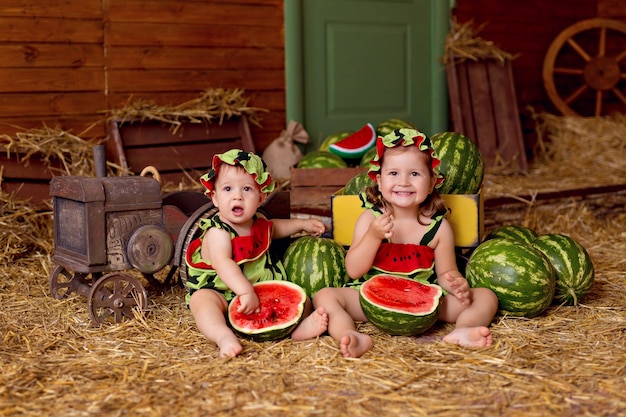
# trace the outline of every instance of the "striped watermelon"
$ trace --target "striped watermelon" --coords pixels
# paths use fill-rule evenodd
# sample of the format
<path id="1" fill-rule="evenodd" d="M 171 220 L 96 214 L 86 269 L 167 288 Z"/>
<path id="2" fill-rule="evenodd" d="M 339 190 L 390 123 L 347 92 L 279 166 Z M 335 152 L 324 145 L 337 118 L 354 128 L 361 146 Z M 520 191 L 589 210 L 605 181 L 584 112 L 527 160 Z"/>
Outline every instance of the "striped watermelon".
<path id="1" fill-rule="evenodd" d="M 328 151 L 312 151 L 304 155 L 297 164 L 297 168 L 344 168 L 348 166 L 346 162 L 340 157 Z"/>
<path id="2" fill-rule="evenodd" d="M 432 145 L 435 150 L 435 156 L 442 161 L 439 167 L 440 173 L 446 177 L 439 189 L 440 194 L 475 194 L 481 189 L 484 173 L 484 162 L 479 149 L 468 137 L 456 132 L 442 132 L 434 135 L 430 138 Z"/>
<path id="3" fill-rule="evenodd" d="M 367 171 L 363 171 L 352 178 L 347 182 L 344 188 L 343 193 L 345 195 L 358 195 L 368 187 L 376 183 L 369 176 Z"/>
<path id="4" fill-rule="evenodd" d="M 434 284 L 424 284 L 410 278 L 381 274 L 370 278 L 361 285 L 359 294 L 360 304 L 365 315 L 371 323 L 384 332 L 394 335 L 418 335 L 430 329 L 436 322 L 438 318 L 440 302 L 443 294 L 442 288 Z"/>
<path id="5" fill-rule="evenodd" d="M 235 332 L 241 336 L 250 338 L 256 341 L 266 341 L 282 339 L 290 334 L 302 319 L 306 300 L 306 292 L 296 284 L 286 281 L 269 280 L 255 283 L 253 287 L 260 301 L 260 311 L 249 314 L 244 314 L 237 311 L 240 305 L 239 295 L 232 299 L 228 307 L 228 321 Z"/>
<path id="6" fill-rule="evenodd" d="M 359 164 L 359 168 L 360 167 L 369 169 L 371 161 L 376 155 L 377 151 L 375 146 L 374 146 L 365 153 L 362 157 Z"/>
<path id="7" fill-rule="evenodd" d="M 488 240 L 500 237 L 503 238 L 507 238 L 531 244 L 538 236 L 536 232 L 530 228 L 518 225 L 505 225 L 496 228 L 486 236 L 484 240 Z"/>
<path id="8" fill-rule="evenodd" d="M 416 126 L 410 122 L 397 118 L 392 118 L 379 123 L 376 127 L 376 131 L 378 135 L 383 137 L 397 129 L 408 128 L 418 130 Z"/>
<path id="9" fill-rule="evenodd" d="M 361 129 L 338 142 L 334 143 L 329 146 L 329 151 L 345 159 L 355 159 L 359 160 L 365 153 L 375 145 L 377 134 L 372 124 L 368 123 Z"/>
<path id="10" fill-rule="evenodd" d="M 529 244 L 506 238 L 495 238 L 484 242 L 477 247 L 471 255 L 466 266 L 466 277 L 471 287 L 484 287 L 489 288 L 498 296 L 500 313 L 515 316 L 534 317 L 543 313 L 551 303 L 555 292 L 556 279 L 554 271 L 548 259 L 538 250 Z"/>
<path id="11" fill-rule="evenodd" d="M 319 147 L 318 150 L 326 151 L 330 151 L 329 150 L 330 145 L 338 142 L 347 137 L 353 133 L 355 133 L 352 131 L 339 131 L 327 136 Z"/>
<path id="12" fill-rule="evenodd" d="M 542 252 L 549 260 L 555 271 L 556 279 L 556 286 L 554 302 L 561 304 L 572 305 L 577 305 L 580 300 L 589 292 L 594 282 L 595 274 L 595 270 L 590 256 L 583 246 L 571 237 L 561 234 L 547 234 L 539 236 L 533 243 L 533 246 Z"/>
<path id="13" fill-rule="evenodd" d="M 297 284 L 303 288 L 308 296 L 312 297 L 319 290 L 326 287 L 341 287 L 349 280 L 345 266 L 345 258 L 346 250 L 339 244 L 332 239 L 323 237 L 303 236 L 294 240 L 285 251 L 283 263 L 288 280 Z"/>

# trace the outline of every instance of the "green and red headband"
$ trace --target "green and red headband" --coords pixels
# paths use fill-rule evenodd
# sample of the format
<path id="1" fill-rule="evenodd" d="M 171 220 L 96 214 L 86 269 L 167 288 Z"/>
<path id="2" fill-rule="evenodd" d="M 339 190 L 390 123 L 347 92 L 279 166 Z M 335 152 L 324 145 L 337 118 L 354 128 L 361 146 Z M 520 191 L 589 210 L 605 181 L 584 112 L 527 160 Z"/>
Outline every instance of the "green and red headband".
<path id="1" fill-rule="evenodd" d="M 400 146 L 417 146 L 420 151 L 429 153 L 432 160 L 431 167 L 433 174 L 436 178 L 435 187 L 439 187 L 444 182 L 444 176 L 440 173 L 439 166 L 441 162 L 436 156 L 430 140 L 426 135 L 414 129 L 403 128 L 397 129 L 383 137 L 378 136 L 376 142 L 376 154 L 370 162 L 370 167 L 368 173 L 369 177 L 375 181 L 377 174 L 379 174 L 381 167 L 381 159 L 386 148 L 392 148 Z"/>
<path id="2" fill-rule="evenodd" d="M 205 194 L 209 195 L 214 189 L 215 181 L 222 165 L 227 164 L 233 166 L 241 166 L 248 174 L 252 175 L 261 192 L 266 193 L 272 192 L 275 188 L 275 184 L 272 179 L 265 163 L 259 156 L 251 152 L 247 152 L 239 149 L 232 149 L 224 153 L 214 155 L 212 161 L 212 166 L 211 170 L 201 177 L 200 181 L 207 190 Z"/>

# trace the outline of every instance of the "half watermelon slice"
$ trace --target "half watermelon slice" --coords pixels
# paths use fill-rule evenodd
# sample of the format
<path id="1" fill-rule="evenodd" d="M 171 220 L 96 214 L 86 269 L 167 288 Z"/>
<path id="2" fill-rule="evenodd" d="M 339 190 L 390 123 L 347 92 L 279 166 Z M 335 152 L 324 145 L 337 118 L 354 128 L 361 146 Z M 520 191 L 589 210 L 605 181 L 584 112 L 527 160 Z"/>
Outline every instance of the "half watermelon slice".
<path id="1" fill-rule="evenodd" d="M 348 136 L 340 141 L 330 145 L 329 150 L 333 153 L 345 159 L 359 159 L 371 148 L 375 145 L 377 134 L 375 129 L 371 123 L 367 123 L 364 127 Z"/>

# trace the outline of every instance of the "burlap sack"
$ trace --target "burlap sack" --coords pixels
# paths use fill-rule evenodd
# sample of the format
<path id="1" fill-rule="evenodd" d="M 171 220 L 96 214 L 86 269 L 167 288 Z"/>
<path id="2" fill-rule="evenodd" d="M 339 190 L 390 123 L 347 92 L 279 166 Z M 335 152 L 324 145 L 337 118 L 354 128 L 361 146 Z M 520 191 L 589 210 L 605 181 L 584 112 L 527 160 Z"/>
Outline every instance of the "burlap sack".
<path id="1" fill-rule="evenodd" d="M 296 165 L 302 157 L 302 154 L 296 143 L 307 144 L 309 140 L 309 135 L 301 124 L 292 120 L 289 123 L 287 129 L 282 131 L 279 137 L 272 141 L 262 154 L 262 158 L 266 163 L 270 173 L 274 180 L 279 181 L 290 178 L 290 168 Z"/>

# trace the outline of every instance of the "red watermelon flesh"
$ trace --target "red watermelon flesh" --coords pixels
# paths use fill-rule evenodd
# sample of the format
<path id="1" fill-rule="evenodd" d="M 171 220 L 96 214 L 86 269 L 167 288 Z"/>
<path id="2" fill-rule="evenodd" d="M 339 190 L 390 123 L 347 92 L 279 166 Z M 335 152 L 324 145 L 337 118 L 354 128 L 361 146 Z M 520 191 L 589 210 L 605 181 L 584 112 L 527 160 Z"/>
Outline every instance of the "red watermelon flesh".
<path id="1" fill-rule="evenodd" d="M 371 302 L 389 309 L 415 314 L 431 313 L 439 302 L 440 291 L 437 287 L 430 285 L 426 285 L 416 281 L 389 275 L 378 275 L 376 280 L 369 283 L 364 289 L 364 294 Z"/>
<path id="2" fill-rule="evenodd" d="M 241 335 L 253 338 L 258 341 L 276 340 L 285 337 L 295 328 L 302 318 L 306 298 L 306 294 L 302 288 L 295 284 L 287 281 L 264 281 L 254 284 L 254 290 L 260 301 L 260 311 L 249 314 L 245 314 L 238 312 L 240 305 L 239 295 L 230 302 L 228 309 L 228 319 L 235 331 Z"/>
<path id="3" fill-rule="evenodd" d="M 400 244 L 384 242 L 379 249 L 373 263 L 373 268 L 382 272 L 411 275 L 423 270 L 431 269 L 434 263 L 434 252 L 432 248 L 422 245 L 404 244 Z"/>
<path id="4" fill-rule="evenodd" d="M 348 136 L 344 139 L 329 146 L 329 151 L 345 159 L 359 159 L 371 148 L 375 145 L 377 134 L 375 129 L 371 123 L 369 123 L 356 132 Z"/>

